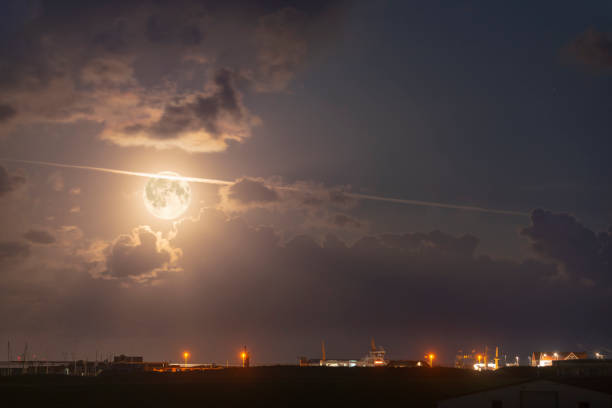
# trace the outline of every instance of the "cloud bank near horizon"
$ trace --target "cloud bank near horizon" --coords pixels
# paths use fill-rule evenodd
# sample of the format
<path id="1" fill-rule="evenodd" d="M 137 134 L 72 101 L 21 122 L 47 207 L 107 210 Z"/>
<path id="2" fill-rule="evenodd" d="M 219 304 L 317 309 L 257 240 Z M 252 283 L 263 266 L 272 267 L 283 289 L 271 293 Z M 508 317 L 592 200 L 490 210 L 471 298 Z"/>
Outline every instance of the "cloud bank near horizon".
<path id="1" fill-rule="evenodd" d="M 455 334 L 453 341 L 469 341 L 470 331 L 486 326 L 491 334 L 510 323 L 519 332 L 529 330 L 535 342 L 547 341 L 562 332 L 574 341 L 576 332 L 597 327 L 602 331 L 589 341 L 598 342 L 611 333 L 586 317 L 610 306 L 609 294 L 612 289 L 612 275 L 609 267 L 587 250 L 568 255 L 552 249 L 535 250 L 538 258 L 510 261 L 475 254 L 480 240 L 472 235 L 457 236 L 442 232 L 365 235 L 350 246 L 331 233 L 320 243 L 305 234 L 283 241 L 279 233 L 268 227 L 249 226 L 242 218 L 229 218 L 217 210 L 204 210 L 199 220 L 182 220 L 174 237 L 163 237 L 146 226 L 105 242 L 93 241 L 87 246 L 79 234 L 74 234 L 70 244 L 51 244 L 64 253 L 64 260 L 49 262 L 46 245 L 30 246 L 20 241 L 0 243 L 5 283 L 0 291 L 1 317 L 12 316 L 17 325 L 12 330 L 60 337 L 79 332 L 86 342 L 89 336 L 105 336 L 106 330 L 119 330 L 133 338 L 155 332 L 160 342 L 173 341 L 160 334 L 160 327 L 171 324 L 190 338 L 205 335 L 197 326 L 234 336 L 236 327 L 246 330 L 263 330 L 291 337 L 304 330 L 328 333 L 351 329 L 362 334 L 377 332 L 381 334 L 402 331 L 401 327 L 419 327 L 421 335 L 440 338 L 440 327 Z M 556 248 L 558 242 L 569 239 L 578 231 L 599 236 L 600 249 L 609 252 L 610 233 L 593 233 L 571 216 L 538 210 L 532 213 L 532 223 L 522 231 L 537 248 Z M 589 271 L 574 268 L 577 258 L 581 264 L 596 263 L 604 267 L 596 280 Z M 578 316 L 566 300 L 568 296 L 585 306 Z M 36 303 L 54 306 L 29 310 L 20 306 L 35 299 Z M 448 316 L 479 316 L 476 320 L 458 319 L 456 324 L 448 323 Z M 522 342 L 504 333 L 506 342 Z M 303 323 L 298 327 L 290 323 L 297 319 Z M 92 315 L 96 317 L 97 325 L 91 326 Z M 129 326 L 132 321 L 139 321 L 138 327 Z M 33 272 L 45 264 L 44 272 Z M 57 331 L 57 321 L 62 325 L 61 333 Z M 496 308 L 482 307 L 495 302 Z"/>

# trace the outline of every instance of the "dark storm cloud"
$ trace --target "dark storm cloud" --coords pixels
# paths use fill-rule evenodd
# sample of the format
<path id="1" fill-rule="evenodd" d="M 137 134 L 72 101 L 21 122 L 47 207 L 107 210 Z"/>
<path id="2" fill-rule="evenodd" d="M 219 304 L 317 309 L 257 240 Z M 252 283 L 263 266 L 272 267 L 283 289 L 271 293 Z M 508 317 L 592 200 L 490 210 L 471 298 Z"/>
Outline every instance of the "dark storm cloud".
<path id="1" fill-rule="evenodd" d="M 575 59 L 584 64 L 597 68 L 612 68 L 612 40 L 609 34 L 595 30 L 594 28 L 590 28 L 579 35 L 567 46 L 567 50 Z"/>
<path id="2" fill-rule="evenodd" d="M 92 276 L 107 279 L 128 279 L 140 282 L 149 282 L 158 278 L 162 274 L 179 270 L 174 266 L 181 255 L 181 250 L 171 246 L 169 242 L 159 234 L 144 225 L 133 230 L 131 234 L 122 235 L 106 246 L 94 245 L 88 255 L 94 260 L 102 261 L 97 264 L 90 262 L 93 267 Z"/>
<path id="3" fill-rule="evenodd" d="M 15 190 L 25 183 L 26 179 L 20 175 L 15 175 L 9 174 L 7 170 L 2 166 L 0 164 L 0 197 Z"/>
<path id="4" fill-rule="evenodd" d="M 521 234 L 530 239 L 532 250 L 543 257 L 560 263 L 571 277 L 608 285 L 612 282 L 612 228 L 607 232 L 596 233 L 583 225 L 572 215 L 553 212 L 541 209 L 537 209 L 532 212 L 531 219 L 532 224 L 522 229 Z"/>
<path id="5" fill-rule="evenodd" d="M 45 230 L 34 229 L 30 229 L 24 234 L 24 238 L 33 243 L 40 244 L 51 244 L 56 242 L 56 238 L 52 234 Z"/>
<path id="6" fill-rule="evenodd" d="M 5 241 L 0 243 L 0 261 L 16 258 L 20 258 L 27 257 L 30 252 L 30 246 L 26 243 L 21 242 L 17 241 Z"/>

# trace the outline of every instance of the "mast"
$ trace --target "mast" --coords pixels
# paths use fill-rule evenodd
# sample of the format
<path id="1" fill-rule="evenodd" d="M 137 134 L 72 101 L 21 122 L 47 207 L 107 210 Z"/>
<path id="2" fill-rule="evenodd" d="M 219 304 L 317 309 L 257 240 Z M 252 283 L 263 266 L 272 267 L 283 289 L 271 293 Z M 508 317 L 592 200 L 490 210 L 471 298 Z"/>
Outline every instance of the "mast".
<path id="1" fill-rule="evenodd" d="M 326 360 L 326 356 L 325 345 L 324 341 L 321 341 L 322 353 L 322 361 L 324 364 Z"/>

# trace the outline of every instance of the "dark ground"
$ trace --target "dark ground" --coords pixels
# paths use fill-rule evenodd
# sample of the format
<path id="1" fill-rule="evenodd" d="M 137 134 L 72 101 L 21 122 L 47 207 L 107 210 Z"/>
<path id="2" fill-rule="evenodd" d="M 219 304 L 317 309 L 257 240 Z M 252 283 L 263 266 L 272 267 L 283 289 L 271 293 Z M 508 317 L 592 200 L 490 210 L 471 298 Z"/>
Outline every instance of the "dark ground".
<path id="1" fill-rule="evenodd" d="M 0 377 L 0 407 L 17 406 L 64 407 L 69 406 L 92 407 L 163 407 L 193 406 L 202 407 L 292 407 L 361 406 L 379 407 L 400 405 L 406 407 L 434 407 L 437 400 L 482 389 L 525 381 L 536 376 L 537 372 L 530 370 L 510 370 L 494 373 L 477 373 L 472 371 L 447 368 L 374 368 L 258 367 L 246 369 L 229 369 L 192 373 L 143 373 L 108 375 L 93 377 L 83 377 L 32 375 Z"/>

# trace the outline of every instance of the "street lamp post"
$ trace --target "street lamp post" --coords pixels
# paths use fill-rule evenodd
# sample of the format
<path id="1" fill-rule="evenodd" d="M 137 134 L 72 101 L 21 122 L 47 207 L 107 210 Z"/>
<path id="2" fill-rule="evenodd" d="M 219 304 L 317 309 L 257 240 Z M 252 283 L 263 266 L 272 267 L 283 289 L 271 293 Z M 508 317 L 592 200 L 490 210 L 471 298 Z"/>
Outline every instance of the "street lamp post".
<path id="1" fill-rule="evenodd" d="M 190 355 L 189 352 L 185 351 L 183 354 L 184 362 L 184 367 L 186 367 L 187 366 L 187 362 Z"/>
<path id="2" fill-rule="evenodd" d="M 250 366 L 250 355 L 248 351 L 246 346 L 244 346 L 241 353 L 240 352 L 240 356 L 242 360 L 242 367 L 245 368 L 249 368 Z"/>

